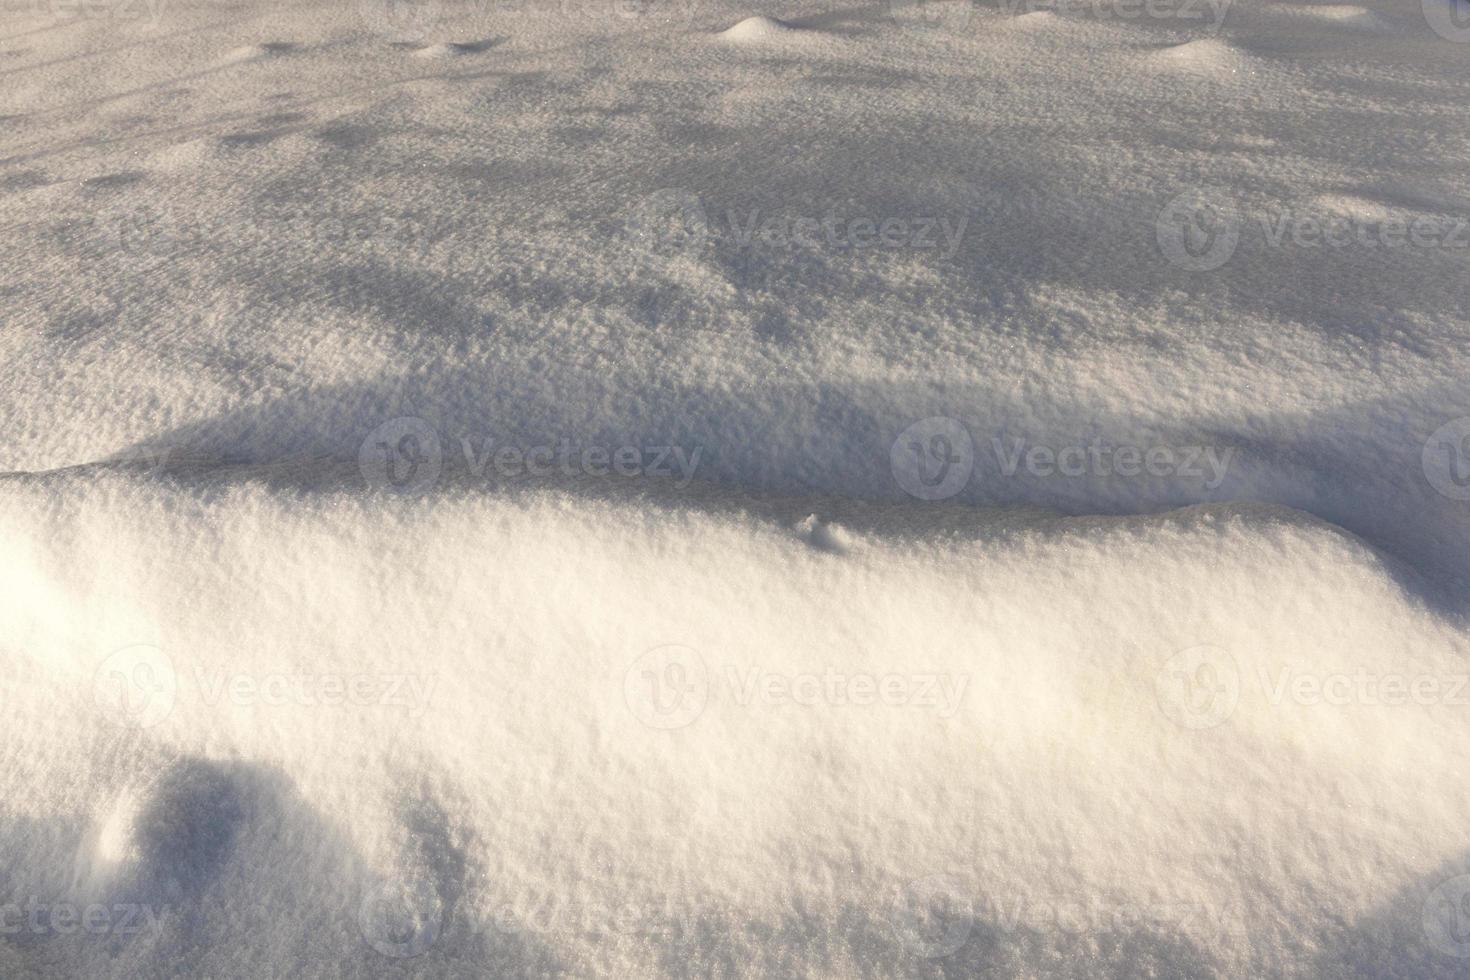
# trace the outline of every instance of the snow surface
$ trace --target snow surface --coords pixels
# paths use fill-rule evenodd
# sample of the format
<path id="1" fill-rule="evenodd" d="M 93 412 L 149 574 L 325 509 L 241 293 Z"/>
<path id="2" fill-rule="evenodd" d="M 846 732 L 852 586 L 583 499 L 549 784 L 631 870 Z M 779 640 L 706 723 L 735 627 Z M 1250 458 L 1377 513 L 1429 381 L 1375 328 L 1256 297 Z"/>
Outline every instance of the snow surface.
<path id="1" fill-rule="evenodd" d="M 1008 1 L 746 4 L 700 0 L 531 0 L 320 3 L 8 0 L 0 26 L 0 534 L 0 753 L 0 977 L 1464 976 L 1470 973 L 1470 546 L 1470 23 L 1453 3 Z"/>

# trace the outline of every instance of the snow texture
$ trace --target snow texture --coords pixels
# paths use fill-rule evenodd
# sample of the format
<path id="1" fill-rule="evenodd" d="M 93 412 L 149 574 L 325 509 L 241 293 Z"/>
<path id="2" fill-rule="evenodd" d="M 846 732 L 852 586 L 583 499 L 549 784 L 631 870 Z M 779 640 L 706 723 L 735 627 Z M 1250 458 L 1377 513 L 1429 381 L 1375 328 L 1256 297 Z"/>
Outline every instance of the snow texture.
<path id="1" fill-rule="evenodd" d="M 1470 30 L 1464 7 L 1433 0 L 1334 5 L 1256 0 L 1038 0 L 735 4 L 722 0 L 358 0 L 352 3 L 10 0 L 0 11 L 0 699 L 0 978 L 665 977 L 1465 977 L 1470 961 Z"/>

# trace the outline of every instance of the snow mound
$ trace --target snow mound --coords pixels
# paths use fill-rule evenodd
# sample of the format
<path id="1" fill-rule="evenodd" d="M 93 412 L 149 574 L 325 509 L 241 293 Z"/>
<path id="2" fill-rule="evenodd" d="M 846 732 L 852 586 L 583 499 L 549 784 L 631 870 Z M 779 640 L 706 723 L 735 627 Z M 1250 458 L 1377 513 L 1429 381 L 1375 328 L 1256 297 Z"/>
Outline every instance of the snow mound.
<path id="1" fill-rule="evenodd" d="M 415 49 L 412 53 L 414 57 L 425 59 L 456 58 L 468 53 L 459 46 L 449 43 L 437 43 Z"/>
<path id="2" fill-rule="evenodd" d="M 1020 30 L 1045 30 L 1057 28 L 1065 24 L 1064 18 L 1050 10 L 1034 10 L 1007 18 L 1002 23 L 1006 28 Z"/>
<path id="3" fill-rule="evenodd" d="M 775 18 L 766 16 L 751 16 L 721 32 L 718 36 L 725 40 L 737 43 L 759 43 L 788 38 L 799 34 L 808 33 Z"/>
<path id="4" fill-rule="evenodd" d="M 1247 65 L 1248 57 L 1230 42 L 1214 38 L 1202 38 L 1171 46 L 1148 56 L 1153 66 L 1161 70 L 1206 75 L 1238 74 Z"/>
<path id="5" fill-rule="evenodd" d="M 588 976 L 686 977 L 689 958 L 739 958 L 752 976 L 889 976 L 976 975 L 995 962 L 1034 962 L 1079 975 L 1335 975 L 1391 928 L 1374 976 L 1425 976 L 1440 947 L 1418 926 L 1425 907 L 1464 867 L 1463 816 L 1470 804 L 1463 623 L 1430 607 L 1424 581 L 1346 533 L 1292 510 L 1230 504 L 1120 520 L 950 508 L 918 519 L 910 506 L 716 493 L 601 495 L 583 489 L 446 487 L 423 499 L 363 492 L 353 472 L 299 466 L 206 469 L 160 478 L 129 466 L 0 479 L 0 664 L 12 726 L 0 754 L 0 793 L 20 804 L 0 819 L 11 901 L 41 895 L 47 909 L 129 908 L 131 931 L 108 937 L 51 930 L 42 941 L 0 946 L 6 976 L 154 977 L 183 962 L 195 976 L 384 976 L 406 958 L 422 976 L 554 976 L 563 963 Z"/>
<path id="6" fill-rule="evenodd" d="M 416 48 L 412 52 L 414 57 L 425 59 L 459 58 L 479 53 L 485 49 L 482 45 L 465 43 L 441 42 Z"/>
<path id="7" fill-rule="evenodd" d="M 1390 21 L 1380 14 L 1358 5 L 1343 4 L 1339 5 L 1311 5 L 1286 8 L 1287 15 L 1302 21 L 1341 27 L 1368 34 L 1394 34 L 1394 28 Z"/>
<path id="8" fill-rule="evenodd" d="M 1315 196 L 1310 203 L 1312 207 L 1322 212 L 1351 219 L 1366 224 L 1380 224 L 1394 220 L 1405 220 L 1412 215 L 1404 209 L 1394 208 L 1382 202 L 1348 193 L 1329 193 Z"/>
<path id="9" fill-rule="evenodd" d="M 233 64 L 257 61 L 278 57 L 291 53 L 297 49 L 297 45 L 286 42 L 268 42 L 243 46 L 230 51 L 221 61 L 225 64 Z"/>

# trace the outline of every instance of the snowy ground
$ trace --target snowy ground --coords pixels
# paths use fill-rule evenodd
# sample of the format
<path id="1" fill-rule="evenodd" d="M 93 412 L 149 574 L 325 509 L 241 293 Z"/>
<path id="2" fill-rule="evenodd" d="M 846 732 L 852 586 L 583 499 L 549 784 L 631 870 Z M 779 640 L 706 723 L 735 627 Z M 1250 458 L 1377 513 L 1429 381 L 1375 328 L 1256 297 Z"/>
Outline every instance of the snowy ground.
<path id="1" fill-rule="evenodd" d="M 1470 976 L 1470 8 L 1439 0 L 1333 5 L 1253 0 L 858 0 L 421 0 L 417 4 L 167 0 L 0 0 L 0 707 L 0 978 Z"/>

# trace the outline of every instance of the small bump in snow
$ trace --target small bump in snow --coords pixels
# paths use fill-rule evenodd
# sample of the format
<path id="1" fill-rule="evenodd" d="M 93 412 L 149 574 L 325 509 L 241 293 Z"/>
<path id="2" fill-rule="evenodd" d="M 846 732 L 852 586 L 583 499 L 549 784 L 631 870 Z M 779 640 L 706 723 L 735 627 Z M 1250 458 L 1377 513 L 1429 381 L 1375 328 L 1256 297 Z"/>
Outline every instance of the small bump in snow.
<path id="1" fill-rule="evenodd" d="M 734 42 L 745 43 L 767 41 L 797 33 L 797 29 L 777 19 L 764 16 L 753 16 L 743 20 L 719 34 L 720 38 Z"/>
<path id="2" fill-rule="evenodd" d="M 834 554 L 846 554 L 851 546 L 851 539 L 840 526 L 822 519 L 813 514 L 805 518 L 797 524 L 796 531 L 800 537 L 815 549 Z"/>

